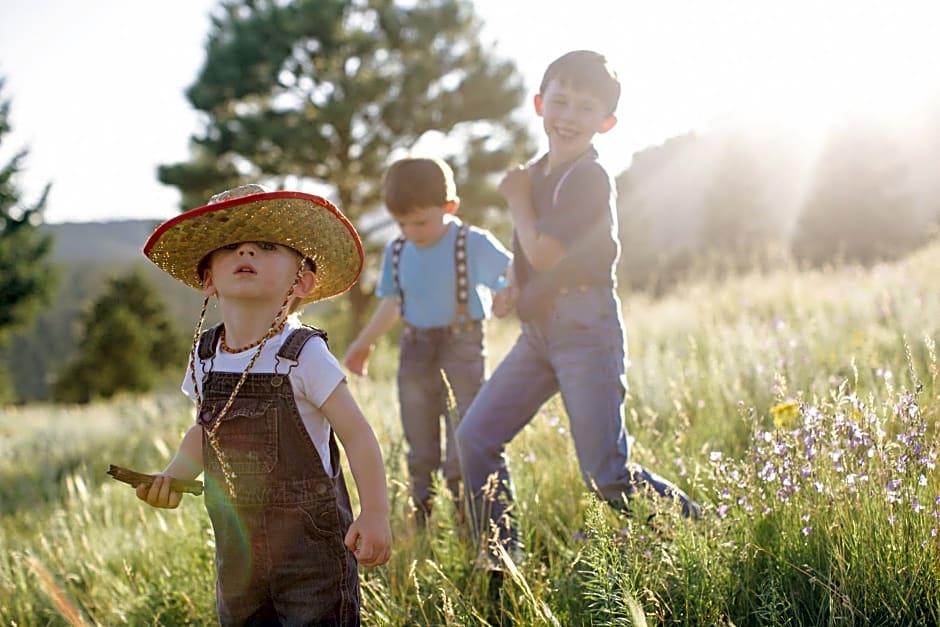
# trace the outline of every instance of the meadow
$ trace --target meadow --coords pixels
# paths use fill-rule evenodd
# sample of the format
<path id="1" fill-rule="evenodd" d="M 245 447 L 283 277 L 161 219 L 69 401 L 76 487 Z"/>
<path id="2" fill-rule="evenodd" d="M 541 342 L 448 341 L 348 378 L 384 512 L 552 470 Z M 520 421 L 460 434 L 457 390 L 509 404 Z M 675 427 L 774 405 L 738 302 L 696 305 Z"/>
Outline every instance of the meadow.
<path id="1" fill-rule="evenodd" d="M 938 625 L 940 619 L 940 476 L 936 471 L 940 409 L 937 345 L 940 338 L 939 244 L 890 265 L 808 271 L 782 268 L 726 280 L 700 279 L 657 301 L 640 295 L 623 298 L 630 342 L 628 426 L 634 460 L 674 479 L 705 507 L 701 521 L 688 522 L 654 499 L 635 499 L 631 518 L 616 513 L 590 496 L 581 482 L 563 408 L 555 398 L 509 447 L 524 549 L 500 583 L 473 567 L 474 547 L 454 520 L 448 499 L 440 497 L 427 534 L 414 533 L 408 504 L 404 453 L 398 421 L 392 344 L 382 346 L 371 378 L 350 382 L 379 436 L 387 460 L 395 548 L 390 564 L 361 572 L 364 625 Z M 179 510 L 154 510 L 139 503 L 130 489 L 105 475 L 110 462 L 152 472 L 162 468 L 192 418 L 192 406 L 174 389 L 87 406 L 31 406 L 0 409 L 0 625 L 214 625 L 212 529 L 199 498 L 186 497 Z M 490 325 L 493 364 L 507 351 L 516 331 L 513 321 Z"/>

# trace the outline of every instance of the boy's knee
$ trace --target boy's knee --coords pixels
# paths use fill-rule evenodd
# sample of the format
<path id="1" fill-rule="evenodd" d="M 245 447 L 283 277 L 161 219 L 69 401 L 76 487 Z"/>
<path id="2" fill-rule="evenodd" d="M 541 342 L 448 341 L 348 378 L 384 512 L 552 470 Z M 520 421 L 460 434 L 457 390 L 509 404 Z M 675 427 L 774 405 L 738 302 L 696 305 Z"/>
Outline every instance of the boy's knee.
<path id="1" fill-rule="evenodd" d="M 454 433 L 457 448 L 460 455 L 476 452 L 481 450 L 485 438 L 473 421 L 467 419 L 471 416 L 468 414 L 457 426 Z"/>

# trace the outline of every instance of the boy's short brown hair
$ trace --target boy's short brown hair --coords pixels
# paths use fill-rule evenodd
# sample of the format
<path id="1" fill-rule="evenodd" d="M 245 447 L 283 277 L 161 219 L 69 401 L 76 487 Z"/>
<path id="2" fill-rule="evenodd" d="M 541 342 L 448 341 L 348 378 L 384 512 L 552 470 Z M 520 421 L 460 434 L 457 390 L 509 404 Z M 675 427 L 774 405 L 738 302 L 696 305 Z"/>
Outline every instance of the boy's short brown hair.
<path id="1" fill-rule="evenodd" d="M 541 81 L 539 93 L 544 94 L 552 80 L 558 80 L 578 89 L 584 89 L 600 99 L 607 106 L 609 115 L 616 111 L 619 100 L 621 87 L 617 74 L 609 64 L 605 56 L 596 52 L 587 50 L 578 50 L 566 53 L 551 63 L 546 70 Z"/>
<path id="2" fill-rule="evenodd" d="M 433 207 L 442 207 L 449 202 L 458 200 L 452 168 L 441 159 L 427 158 L 405 158 L 393 163 L 386 172 L 383 184 L 383 195 L 386 206 L 392 215 L 401 216 L 415 210 Z"/>

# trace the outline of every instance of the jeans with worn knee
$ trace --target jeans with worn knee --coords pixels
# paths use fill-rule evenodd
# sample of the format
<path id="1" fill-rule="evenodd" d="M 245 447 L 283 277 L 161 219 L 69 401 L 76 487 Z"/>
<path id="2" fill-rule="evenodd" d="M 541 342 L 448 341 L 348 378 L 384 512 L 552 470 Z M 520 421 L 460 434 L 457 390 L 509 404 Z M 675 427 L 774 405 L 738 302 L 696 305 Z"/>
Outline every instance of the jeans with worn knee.
<path id="1" fill-rule="evenodd" d="M 476 322 L 459 328 L 441 327 L 424 329 L 406 326 L 401 334 L 398 379 L 398 388 L 402 425 L 408 447 L 407 460 L 412 490 L 412 497 L 416 506 L 427 503 L 432 496 L 434 475 L 440 470 L 449 488 L 457 497 L 460 491 L 461 475 L 454 434 L 455 424 L 447 409 L 446 389 L 441 374 L 443 370 L 453 391 L 458 414 L 463 416 L 482 384 L 485 374 L 484 330 L 482 323 Z M 442 416 L 444 427 L 444 448 L 442 456 Z"/>

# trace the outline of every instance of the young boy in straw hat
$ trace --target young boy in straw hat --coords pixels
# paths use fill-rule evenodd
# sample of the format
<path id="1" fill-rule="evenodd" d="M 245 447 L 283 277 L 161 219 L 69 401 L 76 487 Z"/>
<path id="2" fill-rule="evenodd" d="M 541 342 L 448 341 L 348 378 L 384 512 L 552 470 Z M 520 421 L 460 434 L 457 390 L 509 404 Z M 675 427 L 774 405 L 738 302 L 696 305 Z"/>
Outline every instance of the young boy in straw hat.
<path id="1" fill-rule="evenodd" d="M 332 204 L 316 196 L 294 192 L 268 192 L 259 186 L 247 186 L 217 195 L 206 206 L 183 213 L 159 226 L 144 246 L 144 255 L 172 276 L 206 294 L 182 390 L 197 402 L 197 421 L 184 436 L 175 457 L 150 486 L 139 485 L 136 496 L 155 507 L 176 508 L 182 496 L 170 489 L 170 478 L 193 479 L 204 470 L 206 481 L 205 503 L 215 532 L 218 612 L 221 624 L 309 624 L 358 625 L 360 604 L 357 565 L 379 565 L 389 560 L 391 539 L 383 460 L 374 434 L 348 389 L 340 365 L 328 350 L 325 332 L 302 325 L 292 313 L 302 305 L 343 293 L 357 280 L 363 261 L 361 244 L 353 226 Z M 334 433 L 343 444 L 358 491 L 362 512 L 354 521 Z M 222 323 L 202 332 L 206 306 L 211 296 L 217 297 Z"/>

